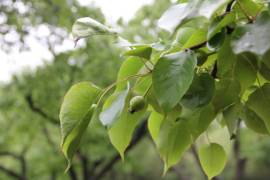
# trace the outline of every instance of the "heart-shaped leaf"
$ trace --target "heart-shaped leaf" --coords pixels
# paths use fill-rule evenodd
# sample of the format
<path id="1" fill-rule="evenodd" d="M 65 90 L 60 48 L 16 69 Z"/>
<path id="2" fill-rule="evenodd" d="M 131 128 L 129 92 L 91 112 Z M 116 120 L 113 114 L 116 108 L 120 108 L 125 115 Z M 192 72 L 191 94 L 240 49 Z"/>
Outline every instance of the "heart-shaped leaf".
<path id="1" fill-rule="evenodd" d="M 79 147 L 80 141 L 90 121 L 93 114 L 95 108 L 90 106 L 96 101 L 98 96 L 101 91 L 98 87 L 88 82 L 82 82 L 72 86 L 65 96 L 60 110 L 60 115 L 59 115 L 61 127 L 61 132 L 62 138 L 61 147 L 64 154 L 67 159 L 69 164 L 67 169 L 70 167 L 73 155 L 77 151 Z"/>

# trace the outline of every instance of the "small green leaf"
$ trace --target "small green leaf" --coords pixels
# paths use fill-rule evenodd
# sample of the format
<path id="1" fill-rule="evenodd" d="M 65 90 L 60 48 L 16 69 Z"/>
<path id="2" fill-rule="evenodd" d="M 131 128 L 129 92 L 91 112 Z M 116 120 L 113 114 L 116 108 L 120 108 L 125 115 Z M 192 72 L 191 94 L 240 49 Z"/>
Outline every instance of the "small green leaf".
<path id="1" fill-rule="evenodd" d="M 126 81 L 122 81 L 125 79 L 130 76 L 137 74 L 141 68 L 142 68 L 144 64 L 142 63 L 138 57 L 131 57 L 127 59 L 122 63 L 122 64 L 118 73 L 117 80 L 116 92 L 124 90 L 126 87 Z"/>
<path id="2" fill-rule="evenodd" d="M 128 96 L 129 92 L 129 84 L 127 88 L 125 91 L 116 92 L 108 98 L 105 102 L 103 107 L 103 111 L 101 112 L 99 117 L 100 119 L 100 120 L 104 126 L 111 125 L 117 120 L 118 120 L 126 104 L 126 100 Z"/>
<path id="3" fill-rule="evenodd" d="M 183 46 L 182 48 L 184 49 L 188 49 L 189 48 L 200 44 L 206 42 L 207 38 L 207 30 L 205 29 L 199 29 L 194 32 Z"/>
<path id="4" fill-rule="evenodd" d="M 258 116 L 255 112 L 251 110 L 247 107 L 245 106 L 243 109 L 243 113 L 242 118 L 244 121 L 247 127 L 252 130 L 258 133 L 265 134 L 269 134 L 268 130 L 267 129 L 263 120 L 259 117 Z"/>
<path id="5" fill-rule="evenodd" d="M 194 32 L 195 32 L 197 31 L 193 28 L 189 27 L 182 27 L 184 28 L 180 28 L 177 33 L 176 38 L 173 43 L 174 45 L 178 45 L 183 46 L 190 38 Z"/>
<path id="6" fill-rule="evenodd" d="M 75 40 L 80 40 L 78 39 L 85 38 L 90 36 L 99 35 L 117 35 L 117 33 L 115 31 L 108 27 L 93 19 L 89 17 L 84 17 L 76 20 L 72 27 L 72 34 Z"/>
<path id="7" fill-rule="evenodd" d="M 215 86 L 215 82 L 213 78 L 207 73 L 203 73 L 199 75 L 195 75 L 195 76 L 191 85 L 189 89 L 186 94 L 185 94 L 181 100 L 181 104 L 188 108 L 194 108 L 201 107 L 209 103 L 211 100 L 214 94 Z"/>
<path id="8" fill-rule="evenodd" d="M 184 121 L 180 120 L 177 122 L 172 122 L 168 120 L 166 120 L 162 125 L 160 129 L 160 131 L 156 140 L 157 147 L 162 158 L 165 164 L 164 167 L 164 174 L 166 173 L 169 168 L 177 163 L 181 158 L 183 154 L 190 146 L 192 142 L 191 136 L 189 132 L 186 124 Z"/>
<path id="9" fill-rule="evenodd" d="M 250 95 L 246 104 L 248 108 L 254 111 L 264 122 L 268 130 L 269 133 L 270 131 L 270 113 L 269 109 L 270 105 L 270 85 L 269 83 L 265 83 L 262 87 L 259 88 Z"/>
<path id="10" fill-rule="evenodd" d="M 73 156 L 79 147 L 80 141 L 90 121 L 94 111 L 95 106 L 91 107 L 92 104 L 94 104 L 98 96 L 101 91 L 98 87 L 88 82 L 82 82 L 72 86 L 65 96 L 61 107 L 59 116 L 60 120 L 62 140 L 61 145 L 62 150 L 69 163 L 67 169 L 70 167 Z"/>
<path id="11" fill-rule="evenodd" d="M 222 17 L 218 16 L 215 18 L 214 19 L 211 23 L 209 27 L 207 35 L 207 39 L 209 40 L 214 37 L 217 33 L 221 32 L 223 28 L 233 22 L 235 18 L 235 14 L 231 12 L 232 13 L 229 13 Z"/>
<path id="12" fill-rule="evenodd" d="M 192 52 L 181 52 L 167 55 L 159 59 L 157 63 L 154 68 L 152 77 L 153 79 L 153 87 L 158 101 L 162 108 L 167 112 L 173 109 L 176 105 L 181 99 L 188 89 L 192 82 L 194 74 L 194 70 L 196 66 L 197 62 L 196 57 Z"/>
<path id="13" fill-rule="evenodd" d="M 144 117 L 147 107 L 141 111 L 135 112 L 132 114 L 128 111 L 128 107 L 126 107 L 117 121 L 110 127 L 109 126 L 108 132 L 110 140 L 113 145 L 119 153 L 122 159 L 124 159 L 124 153 L 126 149 L 130 143 L 132 138 L 132 135 L 136 127 L 140 121 Z"/>
<path id="14" fill-rule="evenodd" d="M 270 16 L 267 11 L 258 16 L 256 19 L 255 23 L 237 27 L 234 32 L 232 41 L 233 51 L 237 54 L 239 54 L 243 52 L 250 52 L 254 53 L 258 55 L 264 55 L 270 48 L 270 42 L 269 44 L 270 39 L 270 35 L 269 31 L 270 27 Z"/>
<path id="15" fill-rule="evenodd" d="M 211 179 L 216 176 L 222 172 L 225 166 L 227 159 L 226 153 L 221 145 L 214 143 L 210 143 L 212 144 L 206 145 L 204 146 L 199 149 L 199 159 L 202 167 L 209 179 Z"/>
<path id="16" fill-rule="evenodd" d="M 174 5 L 167 10 L 158 21 L 158 26 L 170 32 L 174 32 L 177 27 L 179 27 L 186 22 L 192 19 L 200 17 L 204 17 L 208 19 L 210 19 L 212 16 L 216 11 L 227 3 L 228 3 L 228 0 L 203 0 L 205 1 L 199 0 L 191 0 L 186 3 L 182 3 L 175 5 Z"/>
<path id="17" fill-rule="evenodd" d="M 149 60 L 151 57 L 152 51 L 152 47 L 148 46 L 138 46 L 140 47 L 135 47 L 135 48 L 125 52 L 123 55 L 126 56 L 133 56 L 143 58 Z"/>

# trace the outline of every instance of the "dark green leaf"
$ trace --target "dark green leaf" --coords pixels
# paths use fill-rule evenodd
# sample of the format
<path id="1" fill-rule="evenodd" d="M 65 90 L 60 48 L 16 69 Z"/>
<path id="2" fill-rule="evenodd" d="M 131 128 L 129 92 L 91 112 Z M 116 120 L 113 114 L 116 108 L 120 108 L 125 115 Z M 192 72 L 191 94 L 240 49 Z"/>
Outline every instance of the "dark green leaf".
<path id="1" fill-rule="evenodd" d="M 243 114 L 242 118 L 244 121 L 247 127 L 252 130 L 258 133 L 265 134 L 269 134 L 268 130 L 267 129 L 263 120 L 259 117 L 258 116 L 256 113 L 245 106 L 243 109 Z"/>
<path id="2" fill-rule="evenodd" d="M 215 86 L 215 82 L 213 78 L 207 73 L 203 73 L 199 75 L 195 75 L 195 76 L 191 85 L 188 91 L 187 92 L 183 97 L 181 101 L 181 104 L 188 108 L 195 108 L 204 106 L 210 102 L 214 94 Z"/>
<path id="3" fill-rule="evenodd" d="M 240 88 L 241 88 L 239 83 L 237 80 L 233 79 L 221 79 L 221 80 L 216 82 L 216 91 L 213 100 L 213 104 L 215 108 L 216 112 L 217 112 L 224 109 L 229 106 L 238 101 L 239 99 Z"/>
<path id="4" fill-rule="evenodd" d="M 268 130 L 269 133 L 270 129 L 270 113 L 269 109 L 270 105 L 270 85 L 268 82 L 261 87 L 259 88 L 250 95 L 248 100 L 246 104 L 247 104 L 247 107 L 255 112 L 264 122 Z"/>

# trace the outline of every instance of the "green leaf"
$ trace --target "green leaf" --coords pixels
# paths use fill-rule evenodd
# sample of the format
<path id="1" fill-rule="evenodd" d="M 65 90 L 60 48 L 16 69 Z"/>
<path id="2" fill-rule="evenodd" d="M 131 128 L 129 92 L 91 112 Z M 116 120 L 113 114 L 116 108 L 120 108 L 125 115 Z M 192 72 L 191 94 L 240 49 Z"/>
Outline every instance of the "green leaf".
<path id="1" fill-rule="evenodd" d="M 249 107 L 244 106 L 243 111 L 242 118 L 244 121 L 247 127 L 252 130 L 258 133 L 265 134 L 269 134 L 269 133 L 267 129 L 263 120 L 253 111 L 248 108 Z"/>
<path id="2" fill-rule="evenodd" d="M 161 125 L 164 119 L 164 115 L 161 114 L 155 111 L 153 111 L 150 116 L 148 120 L 148 129 L 152 138 L 156 143 L 158 137 L 158 133 L 159 135 Z"/>
<path id="3" fill-rule="evenodd" d="M 126 149 L 130 143 L 132 138 L 132 135 L 136 127 L 140 121 L 144 116 L 147 108 L 145 106 L 145 109 L 137 112 L 132 113 L 132 114 L 128 111 L 128 107 L 126 107 L 117 121 L 110 127 L 109 126 L 108 132 L 110 140 L 113 145 L 119 153 L 122 159 L 124 159 L 124 153 Z"/>
<path id="4" fill-rule="evenodd" d="M 234 70 L 234 75 L 236 79 L 240 82 L 241 88 L 241 92 L 243 92 L 252 85 L 253 85 L 256 79 L 256 73 L 257 75 L 256 69 L 256 65 L 254 65 L 254 62 L 256 62 L 256 58 L 253 54 L 249 53 L 243 53 L 239 55 L 238 54 Z"/>
<path id="5" fill-rule="evenodd" d="M 98 87 L 88 82 L 82 82 L 72 86 L 69 90 L 65 96 L 61 107 L 59 116 L 60 120 L 62 140 L 61 141 L 61 147 L 64 154 L 67 159 L 69 164 L 67 169 L 70 167 L 73 156 L 79 147 L 80 141 L 90 121 L 93 114 L 94 108 L 90 105 L 94 104 L 98 96 L 101 91 Z"/>
<path id="6" fill-rule="evenodd" d="M 209 40 L 208 39 L 207 45 L 208 49 L 212 51 L 216 51 L 216 50 L 220 49 L 220 48 L 224 42 L 226 37 L 226 33 L 225 29 L 222 29 L 221 32 L 220 32 L 216 34 Z"/>
<path id="7" fill-rule="evenodd" d="M 213 104 L 215 108 L 216 112 L 218 112 L 221 110 L 222 110 L 231 105 L 239 100 L 240 86 L 239 82 L 237 80 L 233 79 L 221 79 L 221 80 L 216 82 L 216 91 L 213 100 Z"/>
<path id="8" fill-rule="evenodd" d="M 180 28 L 177 33 L 175 41 L 173 43 L 174 45 L 178 45 L 183 46 L 190 38 L 194 32 L 195 32 L 197 31 L 193 28 L 189 27 L 182 27 L 184 28 Z"/>
<path id="9" fill-rule="evenodd" d="M 237 125 L 237 122 L 240 116 L 242 108 L 242 104 L 239 102 L 236 103 L 226 108 L 223 112 L 223 116 L 227 127 L 231 137 L 232 138 L 235 133 Z"/>
<path id="10" fill-rule="evenodd" d="M 270 131 L 270 113 L 269 109 L 270 105 L 270 85 L 269 83 L 265 83 L 262 87 L 259 88 L 250 95 L 246 104 L 248 108 L 254 111 L 264 122 L 268 130 L 269 133 Z"/>
<path id="11" fill-rule="evenodd" d="M 188 49 L 189 48 L 200 44 L 206 42 L 207 38 L 207 30 L 205 29 L 200 29 L 198 30 L 197 30 L 194 32 L 183 46 L 182 48 L 184 49 Z"/>
<path id="12" fill-rule="evenodd" d="M 117 120 L 118 120 L 126 104 L 126 101 L 129 94 L 129 84 L 127 89 L 123 91 L 117 92 L 110 96 L 105 102 L 103 107 L 103 111 L 101 112 L 99 116 L 100 120 L 104 126 L 111 125 Z"/>
<path id="13" fill-rule="evenodd" d="M 211 179 L 216 176 L 222 172 L 225 166 L 227 159 L 226 153 L 221 145 L 214 143 L 210 143 L 212 144 L 206 145 L 204 146 L 199 149 L 199 159 L 202 167 L 209 179 Z"/>
<path id="14" fill-rule="evenodd" d="M 235 14 L 231 12 L 232 13 L 229 13 L 222 17 L 218 16 L 215 18 L 214 18 L 209 27 L 207 35 L 207 39 L 209 40 L 215 36 L 217 34 L 222 31 L 223 28 L 228 25 L 232 23 L 235 19 Z"/>
<path id="15" fill-rule="evenodd" d="M 167 55 L 159 59 L 157 63 L 154 68 L 152 78 L 154 90 L 158 101 L 162 108 L 167 112 L 174 108 L 181 99 L 188 89 L 192 82 L 194 74 L 194 70 L 197 62 L 196 57 L 193 53 L 189 51 L 188 52 L 184 52 L 176 53 Z"/>
<path id="16" fill-rule="evenodd" d="M 185 108 L 184 107 L 181 114 L 181 118 L 185 120 L 187 122 L 189 130 L 191 133 L 194 141 L 209 127 L 210 123 L 214 120 L 216 115 L 213 107 L 212 104 L 208 104 L 210 105 L 206 105 L 206 106 L 199 109 L 192 110 Z"/>
<path id="17" fill-rule="evenodd" d="M 135 47 L 135 48 L 125 52 L 123 55 L 126 56 L 133 56 L 143 58 L 149 60 L 151 57 L 152 52 L 152 48 L 148 46 L 138 46 L 140 47 Z"/>
<path id="18" fill-rule="evenodd" d="M 190 146 L 192 142 L 191 136 L 189 132 L 186 124 L 184 121 L 180 120 L 176 122 L 171 122 L 173 121 L 166 120 L 162 125 L 160 129 L 160 131 L 156 140 L 157 147 L 159 151 L 160 155 L 164 162 L 165 163 L 164 168 L 164 175 L 168 169 L 172 166 L 176 164 L 181 158 L 183 154 Z"/>
<path id="19" fill-rule="evenodd" d="M 217 65 L 218 73 L 218 77 L 228 77 L 228 73 L 230 77 L 231 76 L 234 74 L 232 74 L 234 67 L 234 66 L 236 62 L 236 57 L 233 52 L 230 45 L 230 41 L 231 41 L 229 36 L 226 37 L 225 41 L 218 52 Z"/>
<path id="20" fill-rule="evenodd" d="M 267 80 L 270 81 L 270 69 L 264 64 L 266 63 L 261 62 L 261 65 L 259 69 L 260 74 Z"/>
<path id="21" fill-rule="evenodd" d="M 213 78 L 207 73 L 203 73 L 199 75 L 195 75 L 195 76 L 192 83 L 187 92 L 183 97 L 181 100 L 181 104 L 188 108 L 194 108 L 201 107 L 209 103 L 211 100 L 214 94 L 215 86 L 215 82 Z"/>
<path id="22" fill-rule="evenodd" d="M 72 34 L 74 38 L 74 39 L 79 40 L 77 39 L 85 38 L 90 36 L 99 35 L 117 35 L 117 33 L 115 31 L 108 27 L 93 19 L 89 17 L 84 17 L 76 20 L 72 27 Z"/>
<path id="23" fill-rule="evenodd" d="M 170 32 L 174 32 L 177 27 L 179 27 L 186 22 L 194 18 L 203 17 L 210 19 L 212 16 L 216 11 L 227 3 L 228 3 L 228 0 L 203 0 L 205 1 L 199 0 L 191 0 L 186 3 L 183 3 L 175 5 L 171 7 L 166 11 L 165 12 L 159 20 L 158 22 L 158 26 Z"/>
<path id="24" fill-rule="evenodd" d="M 255 23 L 237 27 L 234 32 L 232 41 L 233 51 L 237 54 L 239 54 L 243 52 L 250 52 L 254 53 L 258 55 L 264 55 L 270 48 L 270 42 L 269 44 L 270 39 L 270 35 L 269 31 L 270 27 L 270 16 L 267 12 L 263 12 L 256 20 Z"/>
<path id="25" fill-rule="evenodd" d="M 118 84 L 117 84 L 115 92 L 120 91 L 121 91 L 125 89 L 127 84 L 126 85 L 126 81 L 122 81 L 124 80 L 128 77 L 134 75 L 138 73 L 141 68 L 142 68 L 144 64 L 142 63 L 138 57 L 131 57 L 127 59 L 122 63 L 122 64 L 118 73 L 117 80 Z"/>

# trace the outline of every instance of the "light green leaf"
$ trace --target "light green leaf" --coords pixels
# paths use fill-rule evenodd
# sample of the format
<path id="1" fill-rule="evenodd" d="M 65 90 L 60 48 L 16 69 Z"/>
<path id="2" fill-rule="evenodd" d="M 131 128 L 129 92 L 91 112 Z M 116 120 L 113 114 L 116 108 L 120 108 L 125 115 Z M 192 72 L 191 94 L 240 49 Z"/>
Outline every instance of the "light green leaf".
<path id="1" fill-rule="evenodd" d="M 188 89 L 192 82 L 194 74 L 194 70 L 197 62 L 196 57 L 193 53 L 189 51 L 185 52 L 176 53 L 167 55 L 159 59 L 157 63 L 154 68 L 152 77 L 153 79 L 153 87 L 158 101 L 162 108 L 167 112 L 174 108 L 181 99 Z"/>
<path id="2" fill-rule="evenodd" d="M 233 51 L 237 54 L 239 54 L 243 52 L 250 52 L 254 53 L 258 55 L 264 55 L 270 48 L 270 42 L 269 44 L 270 39 L 270 35 L 269 31 L 270 27 L 270 16 L 268 12 L 264 12 L 256 19 L 255 23 L 237 27 L 234 32 L 232 41 Z"/>
<path id="3" fill-rule="evenodd" d="M 215 82 L 213 78 L 207 73 L 203 73 L 199 75 L 195 75 L 195 76 L 192 83 L 187 92 L 183 97 L 181 100 L 181 104 L 188 108 L 194 108 L 201 107 L 209 103 L 211 100 L 214 94 L 215 86 Z"/>
<path id="4" fill-rule="evenodd" d="M 116 92 L 124 90 L 126 87 L 126 81 L 122 81 L 124 80 L 128 77 L 134 75 L 136 75 L 143 66 L 144 65 L 138 57 L 131 57 L 127 59 L 122 63 L 122 64 L 118 73 L 117 80 L 118 83 L 116 87 Z"/>
<path id="5" fill-rule="evenodd" d="M 222 172 L 225 166 L 227 160 L 227 156 L 222 146 L 218 144 L 214 143 L 210 143 L 212 144 L 206 145 L 204 146 L 199 149 L 199 159 L 202 167 L 209 179 L 211 179 L 216 176 Z"/>
<path id="6" fill-rule="evenodd" d="M 174 32 L 175 29 L 183 24 L 189 20 L 194 19 L 192 18 L 204 17 L 208 19 L 210 19 L 215 12 L 220 8 L 228 3 L 228 0 L 203 0 L 205 1 L 199 0 L 191 0 L 186 3 L 183 3 L 175 5 L 169 8 L 162 16 L 159 20 L 158 22 L 158 26 L 170 32 Z"/>
<path id="7" fill-rule="evenodd" d="M 150 133 L 151 136 L 156 143 L 158 136 L 158 133 L 159 135 L 161 125 L 164 119 L 164 115 L 161 114 L 155 111 L 153 111 L 150 116 L 148 120 L 148 129 Z"/>
<path id="8" fill-rule="evenodd" d="M 180 28 L 177 33 L 176 38 L 173 43 L 175 45 L 183 46 L 190 38 L 194 32 L 195 32 L 197 31 L 193 28 L 189 27 L 182 27 L 184 28 Z"/>
<path id="9" fill-rule="evenodd" d="M 207 35 L 207 39 L 209 40 L 214 37 L 217 33 L 221 32 L 222 29 L 226 26 L 233 22 L 235 18 L 235 14 L 231 12 L 232 13 L 229 13 L 222 17 L 218 16 L 215 18 L 214 18 L 209 27 Z"/>
<path id="10" fill-rule="evenodd" d="M 79 147 L 80 141 L 90 121 L 94 111 L 94 107 L 91 108 L 91 105 L 94 104 L 98 96 L 101 91 L 98 87 L 88 82 L 82 82 L 72 86 L 65 96 L 61 107 L 59 116 L 60 120 L 62 140 L 61 145 L 62 150 L 64 154 L 67 159 L 69 164 L 67 169 L 70 167 L 73 156 Z"/>
<path id="11" fill-rule="evenodd" d="M 205 29 L 199 29 L 194 32 L 183 46 L 182 48 L 184 49 L 188 49 L 189 48 L 200 44 L 206 42 L 207 38 L 207 30 Z"/>
<path id="12" fill-rule="evenodd" d="M 126 100 L 128 96 L 129 92 L 129 84 L 128 87 L 126 90 L 118 92 L 116 92 L 109 97 L 105 102 L 103 107 L 103 111 L 101 112 L 99 116 L 100 120 L 104 126 L 111 125 L 117 120 L 118 120 L 126 104 Z"/>
<path id="13" fill-rule="evenodd" d="M 149 60 L 151 57 L 152 51 L 152 47 L 148 46 L 140 46 L 138 47 L 134 47 L 136 48 L 127 51 L 122 55 L 127 56 L 133 56 L 143 58 Z"/>
<path id="14" fill-rule="evenodd" d="M 270 113 L 269 109 L 270 105 L 270 85 L 269 83 L 265 83 L 262 87 L 259 88 L 250 95 L 246 104 L 248 108 L 254 111 L 264 122 L 268 130 L 269 133 L 270 131 Z"/>
<path id="15" fill-rule="evenodd" d="M 85 38 L 90 36 L 99 35 L 117 35 L 117 33 L 115 31 L 108 27 L 93 19 L 89 17 L 84 17 L 76 20 L 72 27 L 72 34 L 75 40 L 80 40 L 78 39 Z"/>
<path id="16" fill-rule="evenodd" d="M 242 119 L 243 119 L 247 127 L 252 130 L 258 133 L 265 134 L 269 134 L 268 130 L 267 129 L 263 120 L 259 117 L 258 116 L 255 112 L 251 110 L 247 107 L 245 106 L 243 109 Z"/>
<path id="17" fill-rule="evenodd" d="M 132 135 L 136 127 L 140 121 L 144 117 L 147 107 L 144 108 L 146 109 L 136 112 L 132 113 L 132 114 L 128 111 L 128 107 L 126 107 L 119 118 L 108 130 L 109 137 L 112 144 L 116 149 L 119 153 L 122 159 L 124 159 L 124 153 L 126 149 L 130 143 L 132 139 Z"/>
<path id="18" fill-rule="evenodd" d="M 191 136 L 188 130 L 186 123 L 182 120 L 177 121 L 177 122 L 166 120 L 162 125 L 160 131 L 156 140 L 157 147 L 162 158 L 165 164 L 164 167 L 164 175 L 168 169 L 172 166 L 176 164 L 181 158 L 183 154 L 190 146 L 192 142 Z"/>

